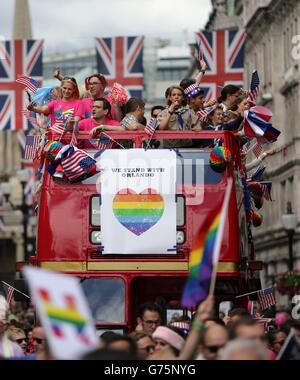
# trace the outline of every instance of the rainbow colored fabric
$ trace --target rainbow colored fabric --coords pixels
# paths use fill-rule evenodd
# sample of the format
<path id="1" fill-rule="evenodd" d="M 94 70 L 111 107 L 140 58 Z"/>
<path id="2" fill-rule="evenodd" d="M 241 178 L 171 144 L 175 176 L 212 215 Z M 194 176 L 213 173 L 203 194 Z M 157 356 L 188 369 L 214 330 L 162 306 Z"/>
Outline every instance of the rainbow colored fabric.
<path id="1" fill-rule="evenodd" d="M 164 211 L 164 201 L 161 195 L 156 193 L 156 191 L 152 189 L 148 189 L 142 193 L 138 194 L 131 189 L 121 189 L 115 196 L 113 202 L 113 212 L 118 221 L 126 228 L 137 236 L 141 235 L 157 223 L 161 218 Z"/>
<path id="2" fill-rule="evenodd" d="M 191 307 L 195 306 L 202 301 L 208 296 L 213 269 L 213 253 L 218 229 L 220 221 L 222 207 L 217 207 L 213 213 L 207 217 L 204 225 L 201 229 L 193 244 L 192 250 L 190 254 L 189 267 L 189 277 L 185 286 L 181 302 L 183 307 Z"/>

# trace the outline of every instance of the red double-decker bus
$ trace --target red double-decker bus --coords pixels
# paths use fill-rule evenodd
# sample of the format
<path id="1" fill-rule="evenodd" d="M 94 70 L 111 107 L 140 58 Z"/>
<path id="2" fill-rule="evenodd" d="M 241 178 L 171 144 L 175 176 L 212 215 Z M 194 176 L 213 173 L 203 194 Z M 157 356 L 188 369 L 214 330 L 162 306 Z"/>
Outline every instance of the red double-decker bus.
<path id="1" fill-rule="evenodd" d="M 99 329 L 123 329 L 129 332 L 134 328 L 139 306 L 146 301 L 163 302 L 166 308 L 178 307 L 189 268 L 189 255 L 193 242 L 207 215 L 223 196 L 228 178 L 234 178 L 218 268 L 215 293 L 218 300 L 235 300 L 236 295 L 249 290 L 251 283 L 257 275 L 251 268 L 254 262 L 253 251 L 248 240 L 248 229 L 243 200 L 244 196 L 241 180 L 241 170 L 242 166 L 239 147 L 232 132 L 188 132 L 160 131 L 155 134 L 155 139 L 187 139 L 197 140 L 199 147 L 209 140 L 218 139 L 231 151 L 232 159 L 223 173 L 218 173 L 211 168 L 209 161 L 211 148 L 179 148 L 177 156 L 177 168 L 176 201 L 177 251 L 170 254 L 122 254 L 122 245 L 120 245 L 120 254 L 103 255 L 101 241 L 101 226 L 111 221 L 101 219 L 99 196 L 96 186 L 99 173 L 77 183 L 69 183 L 51 176 L 48 172 L 44 174 L 40 198 L 36 255 L 30 261 L 42 268 L 63 272 L 79 277 L 83 290 L 86 295 L 94 318 Z M 133 148 L 141 148 L 148 137 L 144 132 L 124 132 L 108 132 L 115 141 L 131 143 Z M 203 175 L 197 176 L 197 160 L 202 160 Z M 85 141 L 91 137 L 81 133 L 78 141 Z M 202 202 L 194 202 L 198 192 L 202 194 Z"/>

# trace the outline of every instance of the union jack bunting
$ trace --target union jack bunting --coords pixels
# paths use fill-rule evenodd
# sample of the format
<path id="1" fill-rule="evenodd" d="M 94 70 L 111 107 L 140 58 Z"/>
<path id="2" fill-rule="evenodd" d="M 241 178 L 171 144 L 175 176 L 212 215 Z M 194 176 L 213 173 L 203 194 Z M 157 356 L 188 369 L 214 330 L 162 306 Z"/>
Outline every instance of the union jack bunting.
<path id="1" fill-rule="evenodd" d="M 264 310 L 270 307 L 271 306 L 276 304 L 276 300 L 274 296 L 274 292 L 273 287 L 271 287 L 258 291 L 258 296 L 259 302 L 261 306 L 261 309 Z"/>
<path id="2" fill-rule="evenodd" d="M 197 45 L 200 46 L 201 52 L 200 56 L 202 56 L 207 65 L 206 73 L 201 82 L 201 88 L 204 88 L 206 99 L 215 98 L 217 97 L 217 87 L 223 87 L 228 84 L 234 84 L 242 87 L 243 83 L 244 65 L 244 43 L 246 36 L 246 32 L 243 30 L 239 30 L 235 30 L 205 31 L 197 32 Z"/>
<path id="3" fill-rule="evenodd" d="M 25 109 L 28 102 L 26 93 L 23 87 L 16 83 L 16 79 L 21 76 L 26 76 L 38 81 L 42 81 L 42 54 L 43 40 L 16 40 L 14 41 L 0 41 L 0 56 L 4 59 L 0 59 L 0 130 L 27 130 L 30 126 L 30 121 L 27 120 L 22 112 Z"/>
<path id="4" fill-rule="evenodd" d="M 248 92 L 248 100 L 255 104 L 256 104 L 256 99 L 259 92 L 260 79 L 259 78 L 257 70 L 255 70 L 254 72 L 253 70 L 251 81 L 250 88 Z"/>
<path id="5" fill-rule="evenodd" d="M 134 37 L 124 37 L 102 38 L 95 38 L 96 48 L 97 66 L 98 72 L 102 73 L 107 79 L 109 88 L 113 86 L 114 82 L 118 82 L 128 91 L 131 96 L 142 98 L 143 84 L 143 48 L 144 36 L 136 36 Z"/>
<path id="6" fill-rule="evenodd" d="M 39 146 L 41 136 L 39 135 L 27 135 L 26 138 L 25 152 L 24 156 L 25 160 L 32 160 L 35 158 L 36 152 Z"/>

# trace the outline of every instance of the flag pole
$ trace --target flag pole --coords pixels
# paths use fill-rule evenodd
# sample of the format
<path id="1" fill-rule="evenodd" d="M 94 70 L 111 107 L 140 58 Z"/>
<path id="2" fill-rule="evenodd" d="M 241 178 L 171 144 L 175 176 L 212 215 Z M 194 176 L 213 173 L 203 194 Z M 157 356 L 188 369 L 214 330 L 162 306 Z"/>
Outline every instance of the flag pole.
<path id="1" fill-rule="evenodd" d="M 213 295 L 215 290 L 216 280 L 218 267 L 219 257 L 220 252 L 222 243 L 224 230 L 227 217 L 227 211 L 229 203 L 233 182 L 232 178 L 229 178 L 227 182 L 227 186 L 225 192 L 220 218 L 219 226 L 217 231 L 215 247 L 214 248 L 212 260 L 213 260 L 213 268 L 210 286 L 209 293 L 209 295 Z"/>
<path id="2" fill-rule="evenodd" d="M 209 292 L 209 295 L 214 295 L 215 287 L 216 283 L 217 271 L 218 263 L 213 266 L 213 270 L 211 280 Z"/>
<path id="3" fill-rule="evenodd" d="M 13 288 L 14 290 L 26 297 L 30 299 L 30 296 L 29 296 L 24 293 L 20 291 L 14 287 L 10 285 L 4 281 L 2 281 L 2 283 L 9 287 Z"/>

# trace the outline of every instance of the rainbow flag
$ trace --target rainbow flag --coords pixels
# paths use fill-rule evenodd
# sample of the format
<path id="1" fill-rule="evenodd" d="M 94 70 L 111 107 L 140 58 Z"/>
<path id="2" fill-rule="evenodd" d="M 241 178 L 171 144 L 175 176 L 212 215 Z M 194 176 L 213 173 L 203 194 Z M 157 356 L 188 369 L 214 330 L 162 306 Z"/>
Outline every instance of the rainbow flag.
<path id="1" fill-rule="evenodd" d="M 195 306 L 206 298 L 209 293 L 214 266 L 218 263 L 226 218 L 228 205 L 232 186 L 232 180 L 229 180 L 227 186 L 223 202 L 218 205 L 211 214 L 209 214 L 203 226 L 199 232 L 193 244 L 192 250 L 190 254 L 189 267 L 189 277 L 184 289 L 181 302 L 183 307 L 191 307 Z"/>

